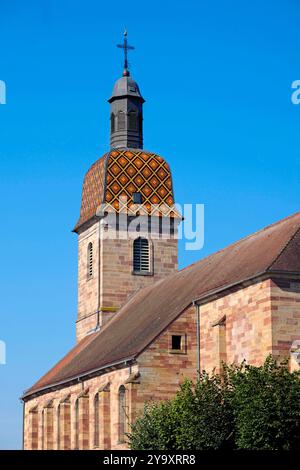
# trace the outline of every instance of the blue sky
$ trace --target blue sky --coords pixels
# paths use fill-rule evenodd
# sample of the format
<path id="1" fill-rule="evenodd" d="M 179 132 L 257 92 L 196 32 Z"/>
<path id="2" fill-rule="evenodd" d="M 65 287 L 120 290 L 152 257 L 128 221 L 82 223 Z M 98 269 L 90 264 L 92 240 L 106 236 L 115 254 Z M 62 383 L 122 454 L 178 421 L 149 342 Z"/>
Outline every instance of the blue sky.
<path id="1" fill-rule="evenodd" d="M 1 213 L 0 236 L 0 338 L 7 343 L 7 365 L 0 365 L 0 448 L 21 448 L 22 410 L 19 398 L 23 391 L 51 366 L 73 345 L 75 337 L 77 256 L 76 235 L 71 232 L 79 213 L 82 179 L 90 164 L 108 150 L 109 111 L 107 102 L 114 82 L 122 72 L 122 55 L 115 45 L 122 40 L 124 26 L 128 28 L 130 42 L 137 48 L 130 55 L 132 75 L 138 82 L 145 99 L 145 148 L 163 155 L 172 167 L 176 200 L 180 203 L 205 203 L 205 247 L 199 252 L 186 252 L 180 242 L 179 260 L 182 267 L 260 228 L 300 209 L 300 164 L 299 135 L 300 107 L 291 104 L 291 83 L 300 77 L 299 1 L 295 0 L 254 0 L 246 3 L 239 0 L 191 1 L 180 2 L 157 0 L 149 2 L 115 0 L 111 2 L 64 0 L 0 0 L 0 77 L 7 85 L 7 105 L 0 105 L 0 207 Z"/>

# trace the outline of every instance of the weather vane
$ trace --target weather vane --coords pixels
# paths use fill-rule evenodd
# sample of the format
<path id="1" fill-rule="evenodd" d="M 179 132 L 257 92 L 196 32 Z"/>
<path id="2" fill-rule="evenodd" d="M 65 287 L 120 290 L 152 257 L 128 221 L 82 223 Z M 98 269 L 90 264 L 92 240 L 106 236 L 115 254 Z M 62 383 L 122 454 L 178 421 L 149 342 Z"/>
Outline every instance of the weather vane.
<path id="1" fill-rule="evenodd" d="M 134 47 L 128 44 L 127 37 L 127 31 L 125 28 L 124 35 L 124 40 L 123 44 L 118 44 L 117 47 L 123 49 L 124 51 L 124 67 L 123 76 L 129 76 L 130 74 L 129 70 L 128 69 L 128 50 L 131 50 L 135 49 Z"/>

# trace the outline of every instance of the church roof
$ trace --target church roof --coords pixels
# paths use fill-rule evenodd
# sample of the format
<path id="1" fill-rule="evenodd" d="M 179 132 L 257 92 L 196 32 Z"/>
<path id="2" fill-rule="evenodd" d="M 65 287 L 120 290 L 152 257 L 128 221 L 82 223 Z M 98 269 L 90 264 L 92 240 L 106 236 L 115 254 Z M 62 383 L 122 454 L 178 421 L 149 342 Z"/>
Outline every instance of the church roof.
<path id="1" fill-rule="evenodd" d="M 275 273 L 300 274 L 300 212 L 297 213 L 243 239 L 156 283 L 149 287 L 142 289 L 130 299 L 101 331 L 85 337 L 59 362 L 31 388 L 23 394 L 25 399 L 38 392 L 43 392 L 51 387 L 71 381 L 83 376 L 135 358 L 173 321 L 195 300 L 202 302 L 208 301 L 210 296 L 225 293 L 227 289 L 262 275 L 271 275 Z"/>
<path id="2" fill-rule="evenodd" d="M 156 154 L 137 149 L 113 149 L 98 160 L 92 165 L 84 177 L 80 217 L 74 229 L 75 232 L 84 224 L 95 217 L 99 208 L 104 204 L 111 207 L 118 212 L 119 210 L 119 201 L 121 197 L 127 197 L 129 207 L 133 206 L 133 193 L 138 192 L 142 194 L 143 200 L 143 207 L 149 214 L 153 206 L 162 206 L 166 208 L 170 208 L 169 213 L 171 216 L 175 214 L 171 172 L 168 164 L 163 158 Z"/>

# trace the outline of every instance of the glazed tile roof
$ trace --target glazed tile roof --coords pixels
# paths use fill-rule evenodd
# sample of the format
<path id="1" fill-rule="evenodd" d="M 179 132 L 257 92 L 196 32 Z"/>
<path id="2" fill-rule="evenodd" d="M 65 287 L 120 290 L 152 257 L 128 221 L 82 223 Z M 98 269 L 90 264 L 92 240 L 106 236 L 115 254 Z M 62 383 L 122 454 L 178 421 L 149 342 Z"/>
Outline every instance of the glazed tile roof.
<path id="1" fill-rule="evenodd" d="M 82 199 L 80 217 L 74 229 L 75 232 L 86 222 L 93 218 L 102 204 L 113 209 L 118 212 L 120 211 L 119 200 L 123 197 L 127 198 L 127 207 L 133 207 L 133 193 L 138 192 L 142 194 L 143 200 L 143 207 L 147 213 L 151 213 L 152 206 L 162 206 L 166 209 L 167 215 L 175 216 L 174 202 L 171 173 L 170 169 L 166 161 L 158 155 L 141 150 L 135 149 L 114 149 L 106 154 L 92 165 L 86 174 L 83 182 Z"/>
<path id="2" fill-rule="evenodd" d="M 174 320 L 196 299 L 204 301 L 210 295 L 224 291 L 234 285 L 238 285 L 244 281 L 264 274 L 268 275 L 274 273 L 295 273 L 300 274 L 300 212 L 297 213 L 245 238 L 154 284 L 141 290 L 136 294 L 121 308 L 116 316 L 99 332 L 86 337 L 77 345 L 57 364 L 32 387 L 24 394 L 25 398 L 39 391 L 44 391 L 55 384 L 67 382 L 76 377 L 84 375 L 92 371 L 99 370 L 126 359 L 134 359 Z"/>

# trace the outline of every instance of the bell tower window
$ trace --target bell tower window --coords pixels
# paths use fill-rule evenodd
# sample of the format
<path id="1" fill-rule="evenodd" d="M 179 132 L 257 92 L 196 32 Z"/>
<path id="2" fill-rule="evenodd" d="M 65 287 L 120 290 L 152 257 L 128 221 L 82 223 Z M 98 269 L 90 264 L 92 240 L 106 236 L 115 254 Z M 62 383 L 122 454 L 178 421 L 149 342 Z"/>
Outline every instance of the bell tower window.
<path id="1" fill-rule="evenodd" d="M 111 121 L 111 133 L 114 133 L 115 131 L 115 117 L 114 113 L 111 113 L 110 119 Z"/>
<path id="2" fill-rule="evenodd" d="M 128 126 L 129 130 L 133 131 L 137 131 L 138 129 L 138 116 L 136 112 L 132 111 L 130 111 L 128 117 Z"/>
<path id="3" fill-rule="evenodd" d="M 87 278 L 90 279 L 93 277 L 93 245 L 91 242 L 88 244 L 87 257 Z"/>
<path id="4" fill-rule="evenodd" d="M 125 130 L 125 113 L 123 111 L 119 111 L 118 114 L 118 130 Z"/>
<path id="5" fill-rule="evenodd" d="M 133 243 L 133 272 L 136 274 L 150 274 L 150 252 L 149 241 L 145 238 L 140 237 L 135 239 Z"/>
<path id="6" fill-rule="evenodd" d="M 135 204 L 142 204 L 142 194 L 139 192 L 134 192 L 132 195 L 134 205 Z"/>

